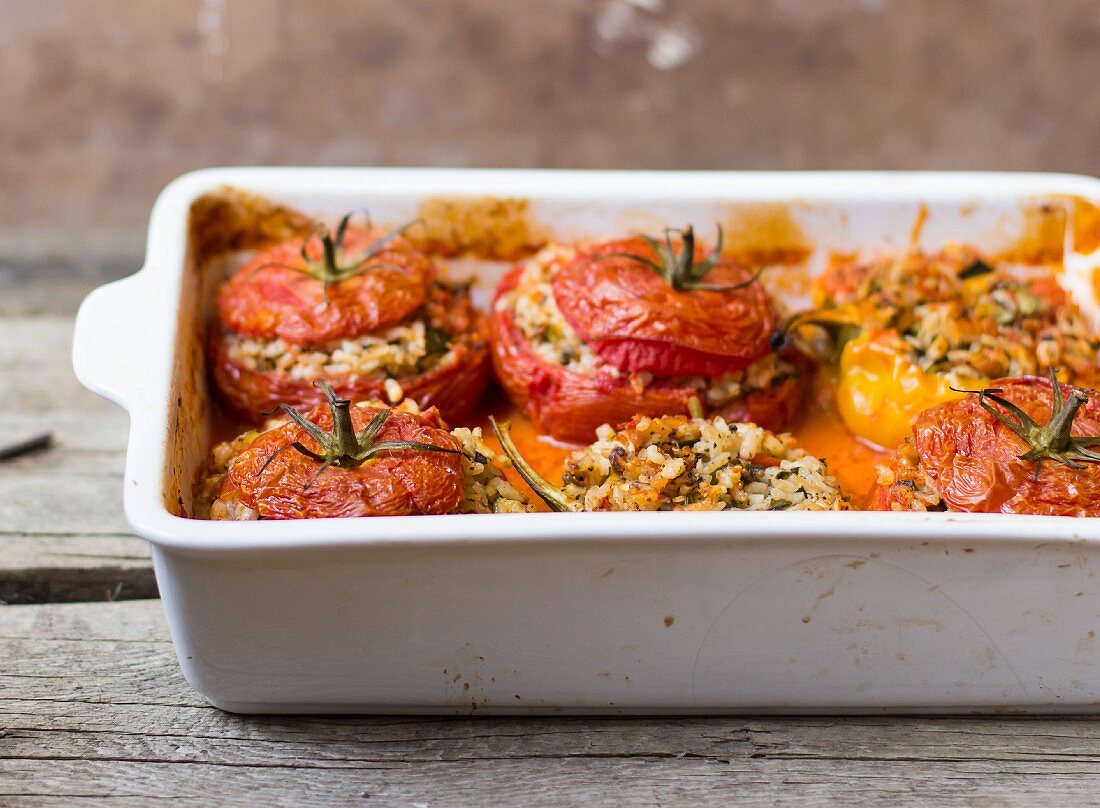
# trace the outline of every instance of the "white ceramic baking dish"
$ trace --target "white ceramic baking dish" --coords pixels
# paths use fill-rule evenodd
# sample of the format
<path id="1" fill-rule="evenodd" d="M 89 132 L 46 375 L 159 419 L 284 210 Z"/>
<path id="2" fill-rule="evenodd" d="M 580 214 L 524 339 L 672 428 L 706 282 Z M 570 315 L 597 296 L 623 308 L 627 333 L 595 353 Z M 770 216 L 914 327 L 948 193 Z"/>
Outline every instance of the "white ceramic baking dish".
<path id="1" fill-rule="evenodd" d="M 749 223 L 779 211 L 812 248 L 811 273 L 829 250 L 905 249 L 922 204 L 927 214 L 918 241 L 929 249 L 955 238 L 994 250 L 1021 236 L 1039 209 L 1073 225 L 1081 198 L 1100 203 L 1100 181 L 1065 175 L 829 173 L 653 173 L 369 169 L 242 169 L 205 170 L 176 179 L 161 195 L 152 213 L 146 265 L 138 274 L 95 290 L 79 309 L 73 363 L 83 384 L 129 410 L 132 422 L 123 489 L 125 512 L 135 531 L 149 542 L 178 657 L 188 680 L 216 706 L 243 712 L 603 713 L 965 711 L 1093 711 L 1100 702 L 1100 522 L 1068 518 L 896 513 L 673 513 L 490 515 L 235 523 L 195 521 L 175 515 L 188 507 L 190 480 L 208 448 L 209 412 L 200 337 L 203 290 L 188 245 L 188 211 L 193 199 L 226 183 L 328 216 L 367 206 L 382 221 L 409 216 L 424 196 L 490 195 L 528 199 L 531 215 L 560 237 L 736 218 Z M 1075 226 L 1065 228 L 1066 284 L 1093 313 L 1093 256 L 1073 252 Z"/>

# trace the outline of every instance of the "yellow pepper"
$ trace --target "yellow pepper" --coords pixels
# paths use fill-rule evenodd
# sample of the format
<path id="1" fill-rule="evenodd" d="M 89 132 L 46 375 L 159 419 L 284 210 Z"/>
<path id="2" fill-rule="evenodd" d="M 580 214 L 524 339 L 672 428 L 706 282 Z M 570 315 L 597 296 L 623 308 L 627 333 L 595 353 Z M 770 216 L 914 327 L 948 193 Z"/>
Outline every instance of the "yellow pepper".
<path id="1" fill-rule="evenodd" d="M 912 422 L 919 413 L 941 403 L 960 398 L 964 395 L 951 390 L 951 386 L 976 389 L 987 386 L 984 379 L 973 379 L 924 371 L 905 356 L 901 346 L 891 344 L 898 338 L 890 332 L 869 331 L 846 343 L 840 358 L 838 385 L 836 402 L 843 421 L 854 434 L 885 449 L 897 448 L 910 434 Z"/>

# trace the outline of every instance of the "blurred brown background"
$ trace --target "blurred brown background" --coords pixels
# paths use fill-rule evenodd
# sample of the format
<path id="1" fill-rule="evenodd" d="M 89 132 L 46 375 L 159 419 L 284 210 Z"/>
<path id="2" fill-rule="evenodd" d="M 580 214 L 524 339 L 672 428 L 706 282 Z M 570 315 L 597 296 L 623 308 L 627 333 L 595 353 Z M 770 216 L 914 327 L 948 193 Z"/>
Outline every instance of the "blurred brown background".
<path id="1" fill-rule="evenodd" d="M 0 311 L 69 311 L 93 284 L 139 267 L 148 212 L 156 193 L 170 178 L 193 168 L 223 164 L 511 166 L 656 168 L 984 168 L 1100 172 L 1100 3 L 1092 0 L 412 0 L 406 2 L 301 0 L 0 0 Z"/>

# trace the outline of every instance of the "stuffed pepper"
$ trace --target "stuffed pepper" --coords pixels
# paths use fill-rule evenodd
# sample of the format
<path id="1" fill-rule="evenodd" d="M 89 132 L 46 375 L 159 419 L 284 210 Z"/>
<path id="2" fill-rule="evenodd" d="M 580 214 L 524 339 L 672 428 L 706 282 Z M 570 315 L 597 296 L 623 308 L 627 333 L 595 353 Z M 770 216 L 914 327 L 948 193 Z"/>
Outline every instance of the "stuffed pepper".
<path id="1" fill-rule="evenodd" d="M 220 288 L 217 299 L 218 327 L 211 340 L 212 373 L 221 396 L 237 416 L 257 422 L 281 403 L 307 408 L 323 400 L 315 381 L 327 381 L 339 395 L 355 401 L 376 398 L 394 403 L 408 396 L 424 408 L 437 405 L 446 418 L 462 418 L 478 400 L 488 379 L 487 323 L 471 305 L 465 286 L 440 281 L 433 263 L 401 237 L 406 227 L 386 232 L 370 226 L 350 226 L 350 215 L 343 218 L 334 233 L 323 232 L 300 243 L 285 243 L 253 257 Z"/>
<path id="2" fill-rule="evenodd" d="M 698 397 L 707 411 L 734 421 L 751 421 L 777 429 L 797 410 L 811 365 L 798 351 L 773 352 L 768 344 L 776 326 L 775 310 L 767 293 L 750 270 L 721 256 L 721 230 L 714 250 L 708 253 L 696 240 L 691 226 L 681 231 L 669 230 L 662 241 L 644 236 L 617 241 L 548 247 L 507 274 L 497 289 L 492 312 L 493 360 L 497 375 L 511 399 L 530 416 L 540 430 L 558 439 L 580 443 L 591 441 L 598 426 L 642 415 L 687 414 L 689 401 Z"/>
<path id="3" fill-rule="evenodd" d="M 988 260 L 969 248 L 952 248 L 933 255 L 919 253 L 861 261 L 843 260 L 833 263 L 820 278 L 816 288 L 817 307 L 792 319 L 777 337 L 778 344 L 805 324 L 824 326 L 831 332 L 838 361 L 837 408 L 851 432 L 885 449 L 898 445 L 908 434 L 913 418 L 929 407 L 964 396 L 958 390 L 984 387 L 991 378 L 1039 374 L 1045 366 L 1062 366 L 1066 381 L 1095 385 L 1100 339 L 1050 273 L 1027 272 Z"/>
<path id="4" fill-rule="evenodd" d="M 325 401 L 304 413 L 281 403 L 282 416 L 271 420 L 263 430 L 250 431 L 216 446 L 196 490 L 196 517 L 221 520 L 285 519 L 467 513 L 516 513 L 530 510 L 525 497 L 506 480 L 495 453 L 483 442 L 480 429 L 458 428 L 450 431 L 435 407 L 423 410 L 410 398 L 393 408 L 379 401 L 355 403 L 339 398 L 325 381 L 318 384 Z"/>
<path id="5" fill-rule="evenodd" d="M 877 485 L 871 499 L 873 510 L 980 512 L 1100 517 L 1100 393 L 1060 383 L 1051 371 L 1050 378 L 1022 377 L 995 380 L 989 387 L 959 392 L 964 397 L 934 407 L 918 415 L 910 436 L 897 451 L 890 464 L 879 469 Z"/>

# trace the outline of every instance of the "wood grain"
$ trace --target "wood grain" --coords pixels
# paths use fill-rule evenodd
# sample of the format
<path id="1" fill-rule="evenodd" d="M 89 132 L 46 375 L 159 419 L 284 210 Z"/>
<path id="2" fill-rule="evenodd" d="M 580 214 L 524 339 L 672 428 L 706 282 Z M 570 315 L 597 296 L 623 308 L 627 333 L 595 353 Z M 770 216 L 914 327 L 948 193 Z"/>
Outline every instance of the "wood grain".
<path id="1" fill-rule="evenodd" d="M 9 443 L 46 430 L 54 434 L 54 446 L 0 464 L 0 602 L 27 603 L 105 600 L 154 597 L 157 593 L 146 543 L 131 534 L 122 514 L 121 492 L 128 419 L 124 411 L 81 388 L 70 368 L 72 321 L 66 317 L 14 317 L 0 320 L 0 443 Z"/>
<path id="2" fill-rule="evenodd" d="M 883 805 L 1089 803 L 1100 783 L 1100 722 L 1090 718 L 974 719 L 683 718 L 679 719 L 506 719 L 254 717 L 232 716 L 205 705 L 181 678 L 158 601 L 115 603 L 1 607 L 0 612 L 0 729 L 0 800 L 4 805 L 59 804 L 78 797 L 113 803 L 169 797 L 191 804 L 271 800 L 280 804 L 327 805 L 366 800 L 379 805 L 552 805 L 586 803 L 626 805 L 695 804 L 826 804 L 840 801 Z"/>
<path id="3" fill-rule="evenodd" d="M 599 168 L 972 168 L 1099 172 L 1095 133 L 1100 129 L 1100 6 L 1092 0 L 973 0 L 931 3 L 926 0 L 675 0 L 631 4 L 623 0 L 412 0 L 394 4 L 379 0 L 178 0 L 169 4 L 110 0 L 6 0 L 0 6 L 0 100 L 7 111 L 0 138 L 0 312 L 70 312 L 87 288 L 140 267 L 148 212 L 158 191 L 176 175 L 202 166 L 244 164 L 504 166 Z"/>
<path id="4" fill-rule="evenodd" d="M 1100 722 L 1093 718 L 1024 719 L 818 718 L 520 719 L 241 717 L 210 708 L 182 679 L 158 600 L 112 602 L 156 593 L 146 547 L 121 524 L 119 495 L 127 419 L 123 412 L 81 390 L 68 369 L 69 319 L 32 317 L 0 321 L 0 434 L 15 436 L 38 430 L 45 419 L 58 438 L 55 448 L 0 465 L 0 600 L 104 601 L 45 605 L 0 605 L 0 805 L 141 804 L 168 797 L 186 805 L 252 803 L 423 805 L 697 804 L 810 805 L 845 802 L 889 805 L 1087 803 L 1100 785 Z"/>

